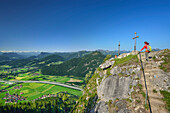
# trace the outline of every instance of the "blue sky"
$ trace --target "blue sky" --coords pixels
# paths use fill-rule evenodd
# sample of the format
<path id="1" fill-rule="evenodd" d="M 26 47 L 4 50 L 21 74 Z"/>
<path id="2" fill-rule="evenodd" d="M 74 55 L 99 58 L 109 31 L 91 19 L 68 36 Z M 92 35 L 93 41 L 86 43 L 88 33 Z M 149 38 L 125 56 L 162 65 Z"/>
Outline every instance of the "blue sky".
<path id="1" fill-rule="evenodd" d="M 144 41 L 148 41 L 153 48 L 170 48 L 170 0 L 0 0 L 0 50 L 9 50 L 32 51 L 69 51 L 90 50 L 103 49 L 112 50 L 116 50 L 119 41 L 120 41 L 122 50 L 133 50 L 134 42 L 133 38 L 136 31 L 138 36 L 139 34 L 139 39 L 137 39 L 137 50 L 141 49 Z"/>

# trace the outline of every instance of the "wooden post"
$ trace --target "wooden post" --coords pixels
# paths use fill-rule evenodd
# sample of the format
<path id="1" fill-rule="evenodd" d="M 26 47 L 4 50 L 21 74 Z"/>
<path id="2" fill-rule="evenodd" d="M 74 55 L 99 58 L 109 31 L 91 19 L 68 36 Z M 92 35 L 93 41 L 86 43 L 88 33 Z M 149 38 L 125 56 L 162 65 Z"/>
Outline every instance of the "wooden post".
<path id="1" fill-rule="evenodd" d="M 136 51 L 136 31 L 135 34 L 135 42 L 134 51 Z"/>
<path id="2" fill-rule="evenodd" d="M 140 37 L 138 36 L 136 36 L 136 31 L 135 33 L 135 37 L 132 39 L 135 39 L 134 51 L 136 51 L 136 38 Z"/>
<path id="3" fill-rule="evenodd" d="M 120 43 L 119 41 L 118 50 L 118 57 L 120 54 Z"/>

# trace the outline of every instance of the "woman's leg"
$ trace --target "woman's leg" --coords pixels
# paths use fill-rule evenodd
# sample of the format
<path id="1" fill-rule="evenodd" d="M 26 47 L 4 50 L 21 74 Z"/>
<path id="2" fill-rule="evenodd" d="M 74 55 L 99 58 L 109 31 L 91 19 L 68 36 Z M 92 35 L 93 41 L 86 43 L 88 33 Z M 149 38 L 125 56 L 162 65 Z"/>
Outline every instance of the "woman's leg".
<path id="1" fill-rule="evenodd" d="M 145 51 L 146 61 L 148 61 L 148 54 L 150 53 L 146 52 Z"/>

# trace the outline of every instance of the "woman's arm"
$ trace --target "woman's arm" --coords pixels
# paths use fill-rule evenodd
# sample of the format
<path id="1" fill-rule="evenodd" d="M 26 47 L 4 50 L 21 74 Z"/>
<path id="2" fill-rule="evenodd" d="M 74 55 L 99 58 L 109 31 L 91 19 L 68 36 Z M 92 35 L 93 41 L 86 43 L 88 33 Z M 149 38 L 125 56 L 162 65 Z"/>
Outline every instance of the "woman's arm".
<path id="1" fill-rule="evenodd" d="M 141 51 L 146 48 L 148 47 L 145 45 L 144 46 L 140 51 Z"/>

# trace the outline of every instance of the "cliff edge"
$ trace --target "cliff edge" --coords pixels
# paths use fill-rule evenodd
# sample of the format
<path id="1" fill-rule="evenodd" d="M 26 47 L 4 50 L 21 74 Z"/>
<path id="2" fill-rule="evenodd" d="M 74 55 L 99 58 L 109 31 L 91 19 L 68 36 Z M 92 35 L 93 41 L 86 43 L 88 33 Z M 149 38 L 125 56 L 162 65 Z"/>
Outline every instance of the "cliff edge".
<path id="1" fill-rule="evenodd" d="M 108 57 L 106 57 L 104 61 L 96 70 L 92 77 L 86 85 L 83 91 L 83 96 L 79 98 L 76 105 L 72 112 L 75 113 L 149 113 L 148 104 L 145 105 L 145 92 L 144 81 L 140 62 L 140 58 L 138 52 L 133 52 L 129 53 L 125 53 L 121 55 L 116 59 Z M 150 55 L 150 60 L 146 63 L 144 53 L 141 53 L 141 59 L 143 63 L 147 82 L 149 97 L 153 113 L 168 113 L 168 106 L 166 102 L 167 101 L 163 101 L 164 97 L 162 91 L 170 92 L 170 74 L 169 65 L 167 65 L 167 61 L 169 64 L 169 56 L 170 50 L 161 50 L 163 51 L 151 52 Z"/>

